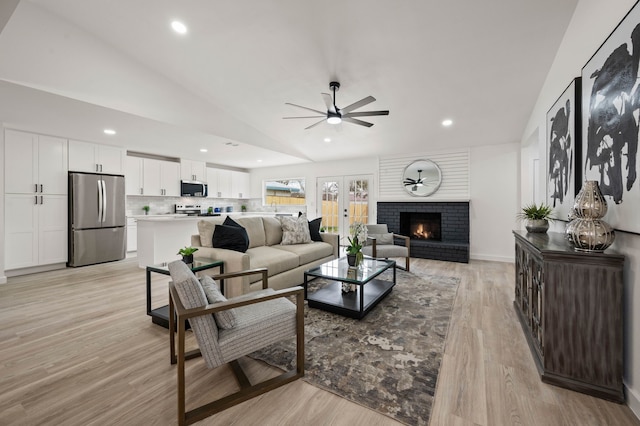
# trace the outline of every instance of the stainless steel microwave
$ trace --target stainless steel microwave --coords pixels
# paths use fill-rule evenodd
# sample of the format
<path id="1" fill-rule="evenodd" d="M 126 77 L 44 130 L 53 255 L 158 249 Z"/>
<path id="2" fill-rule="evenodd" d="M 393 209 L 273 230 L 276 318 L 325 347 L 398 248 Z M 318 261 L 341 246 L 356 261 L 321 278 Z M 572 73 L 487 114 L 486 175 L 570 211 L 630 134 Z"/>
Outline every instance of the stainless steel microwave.
<path id="1" fill-rule="evenodd" d="M 181 196 L 186 197 L 207 197 L 208 193 L 208 186 L 206 183 L 197 181 L 189 181 L 181 180 Z"/>

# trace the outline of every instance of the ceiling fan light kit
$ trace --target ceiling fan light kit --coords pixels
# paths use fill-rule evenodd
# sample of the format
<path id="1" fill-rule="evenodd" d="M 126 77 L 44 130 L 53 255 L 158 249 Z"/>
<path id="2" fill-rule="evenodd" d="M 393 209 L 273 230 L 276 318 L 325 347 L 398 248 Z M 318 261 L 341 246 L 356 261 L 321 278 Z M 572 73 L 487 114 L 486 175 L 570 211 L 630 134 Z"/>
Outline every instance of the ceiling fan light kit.
<path id="1" fill-rule="evenodd" d="M 313 118 L 321 118 L 323 119 L 305 128 L 305 130 L 312 128 L 326 121 L 328 124 L 338 124 L 343 121 L 367 127 L 373 126 L 373 124 L 365 121 L 354 118 L 355 117 L 362 117 L 382 115 L 389 115 L 389 110 L 379 111 L 373 111 L 351 112 L 376 100 L 371 96 L 366 97 L 356 102 L 341 109 L 336 106 L 336 92 L 340 87 L 340 82 L 331 82 L 329 86 L 333 93 L 333 98 L 331 94 L 321 93 L 327 109 L 326 113 L 318 110 L 290 103 L 285 103 L 288 105 L 314 112 L 321 115 L 313 116 L 287 117 L 282 117 L 286 119 Z"/>

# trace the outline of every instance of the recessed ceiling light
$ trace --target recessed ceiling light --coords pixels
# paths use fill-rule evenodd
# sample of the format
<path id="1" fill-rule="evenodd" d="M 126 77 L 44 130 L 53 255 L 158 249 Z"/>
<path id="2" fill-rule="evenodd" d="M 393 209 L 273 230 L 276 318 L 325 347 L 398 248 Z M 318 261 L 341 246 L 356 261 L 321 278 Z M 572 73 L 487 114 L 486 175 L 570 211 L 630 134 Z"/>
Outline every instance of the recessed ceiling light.
<path id="1" fill-rule="evenodd" d="M 182 22 L 178 21 L 173 21 L 171 24 L 172 27 L 174 31 L 180 34 L 184 34 L 187 32 L 187 28 Z"/>
<path id="2" fill-rule="evenodd" d="M 448 127 L 452 125 L 453 123 L 454 122 L 450 119 L 446 119 L 442 121 L 442 125 L 446 127 Z"/>
<path id="3" fill-rule="evenodd" d="M 257 162 L 260 163 L 263 161 L 262 159 L 258 159 Z"/>
<path id="4" fill-rule="evenodd" d="M 201 148 L 200 151 L 201 152 L 206 153 L 204 152 L 208 152 L 209 151 L 205 148 Z"/>
<path id="5" fill-rule="evenodd" d="M 331 142 L 331 138 L 327 137 L 325 139 L 324 137 L 324 142 L 328 143 Z"/>
<path id="6" fill-rule="evenodd" d="M 116 133 L 116 131 L 112 129 L 104 129 L 104 133 L 108 135 L 115 135 Z"/>

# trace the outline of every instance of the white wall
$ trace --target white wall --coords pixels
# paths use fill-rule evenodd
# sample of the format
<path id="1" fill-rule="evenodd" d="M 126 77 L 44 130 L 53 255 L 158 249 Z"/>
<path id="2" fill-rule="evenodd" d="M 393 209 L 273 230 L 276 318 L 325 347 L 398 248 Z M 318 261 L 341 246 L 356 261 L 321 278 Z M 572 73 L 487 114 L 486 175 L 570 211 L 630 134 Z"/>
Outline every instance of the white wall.
<path id="1" fill-rule="evenodd" d="M 512 229 L 517 226 L 515 216 L 519 208 L 519 177 L 520 147 L 518 143 L 497 145 L 471 148 L 470 177 L 470 191 L 471 195 L 470 210 L 470 255 L 471 259 L 514 262 L 514 243 Z"/>
<path id="2" fill-rule="evenodd" d="M 514 262 L 512 229 L 515 225 L 514 219 L 518 208 L 519 192 L 519 144 L 512 144 L 470 148 L 470 179 L 471 183 L 470 198 L 470 258 Z M 307 213 L 309 218 L 321 216 L 316 205 L 316 178 L 324 176 L 370 174 L 374 175 L 374 190 L 371 195 L 371 217 L 376 218 L 377 186 L 379 181 L 378 158 L 364 158 L 357 160 L 304 164 L 292 166 L 255 169 L 251 170 L 251 190 L 254 195 L 262 193 L 262 181 L 266 179 L 304 177 L 307 185 Z M 500 178 L 496 178 L 496 170 L 501 170 Z"/>
<path id="3" fill-rule="evenodd" d="M 5 233 L 4 206 L 4 166 L 5 162 L 4 157 L 5 148 L 4 143 L 4 125 L 0 121 L 0 163 L 2 171 L 0 174 L 0 240 L 2 243 L 0 246 L 0 284 L 6 283 L 7 279 L 5 275 L 5 248 L 4 237 Z"/>
<path id="4" fill-rule="evenodd" d="M 541 171 L 546 169 L 545 138 L 545 128 L 546 112 L 574 77 L 580 76 L 582 68 L 634 4 L 636 0 L 580 0 L 543 87 L 523 135 L 523 145 L 527 145 L 533 135 L 537 135 Z M 632 234 L 617 232 L 615 244 L 608 250 L 620 252 L 626 256 L 624 279 L 624 322 L 625 346 L 624 350 L 625 368 L 624 380 L 628 404 L 637 416 L 640 416 L 640 314 L 637 313 L 640 308 L 640 275 L 638 271 L 640 263 L 640 236 Z M 563 223 L 553 225 L 552 230 L 563 231 Z M 523 181 L 531 177 L 526 175 L 523 166 Z M 521 202 L 525 203 L 529 201 L 522 196 Z M 542 172 L 541 180 L 546 180 Z"/>

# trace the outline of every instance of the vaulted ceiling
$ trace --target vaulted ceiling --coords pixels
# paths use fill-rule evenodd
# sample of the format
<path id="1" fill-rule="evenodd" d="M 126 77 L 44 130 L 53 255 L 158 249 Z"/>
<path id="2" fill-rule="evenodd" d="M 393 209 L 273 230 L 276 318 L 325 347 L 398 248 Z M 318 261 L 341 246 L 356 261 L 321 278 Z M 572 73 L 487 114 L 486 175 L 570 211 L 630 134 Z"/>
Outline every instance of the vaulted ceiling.
<path id="1" fill-rule="evenodd" d="M 276 0 L 249 1 L 173 0 L 20 0 L 8 20 L 9 7 L 0 9 L 0 119 L 6 126 L 124 146 L 131 150 L 207 161 L 211 163 L 246 168 L 424 151 L 518 142 L 578 0 L 481 0 L 405 0 L 401 1 L 359 0 L 326 1 Z M 283 120 L 284 116 L 313 115 L 284 103 L 288 102 L 325 111 L 321 92 L 328 93 L 330 80 L 342 83 L 336 97 L 339 108 L 371 95 L 378 99 L 361 110 L 390 110 L 390 116 L 365 118 L 375 125 L 369 128 L 346 123 L 335 125 L 323 123 L 308 130 L 303 129 L 319 119 Z M 174 33 L 169 23 L 180 19 L 189 29 L 185 35 Z M 103 128 L 116 128 L 116 136 L 103 135 Z M 454 124 L 446 129 L 440 123 L 448 117 Z"/>

